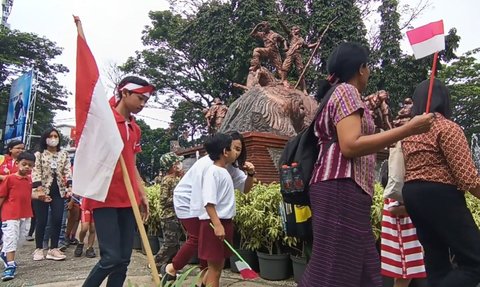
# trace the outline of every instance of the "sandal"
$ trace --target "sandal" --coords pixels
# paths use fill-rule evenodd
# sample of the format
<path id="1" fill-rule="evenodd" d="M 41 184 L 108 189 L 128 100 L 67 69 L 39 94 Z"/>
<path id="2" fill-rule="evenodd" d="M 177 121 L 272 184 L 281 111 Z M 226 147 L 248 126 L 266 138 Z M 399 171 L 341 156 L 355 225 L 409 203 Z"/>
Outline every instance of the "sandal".
<path id="1" fill-rule="evenodd" d="M 162 264 L 160 268 L 160 273 L 162 277 L 161 280 L 161 286 L 163 286 L 167 284 L 167 282 L 171 281 L 175 281 L 177 278 L 177 276 L 176 275 L 172 275 L 166 272 L 166 268 L 167 264 Z"/>

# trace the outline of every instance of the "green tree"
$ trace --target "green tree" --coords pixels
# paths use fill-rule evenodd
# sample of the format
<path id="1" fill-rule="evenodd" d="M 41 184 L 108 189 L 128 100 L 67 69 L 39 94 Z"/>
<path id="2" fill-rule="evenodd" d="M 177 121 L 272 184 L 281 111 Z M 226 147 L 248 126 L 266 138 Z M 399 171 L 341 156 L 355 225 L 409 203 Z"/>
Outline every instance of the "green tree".
<path id="1" fill-rule="evenodd" d="M 39 135 L 48 127 L 52 125 L 53 118 L 55 114 L 55 110 L 67 110 L 65 98 L 70 94 L 58 81 L 57 75 L 67 73 L 68 69 L 61 64 L 53 63 L 53 59 L 62 54 L 62 49 L 56 46 L 56 44 L 46 38 L 30 33 L 25 33 L 15 30 L 11 30 L 5 27 L 0 27 L 0 124 L 2 125 L 6 122 L 6 118 L 11 81 L 27 71 L 33 68 L 37 74 L 37 84 L 35 118 L 35 123 L 33 127 L 33 134 Z"/>
<path id="2" fill-rule="evenodd" d="M 162 154 L 169 152 L 170 148 L 170 143 L 169 145 L 170 138 L 166 129 L 159 128 L 155 129 L 151 129 L 143 120 L 139 119 L 136 122 L 140 127 L 142 131 L 141 144 L 142 152 L 137 155 L 137 167 L 143 179 L 147 181 L 151 181 L 158 173 L 160 167 L 159 164 L 159 159 Z"/>
<path id="3" fill-rule="evenodd" d="M 173 112 L 171 117 L 170 134 L 171 139 L 179 141 L 180 146 L 184 148 L 187 147 L 194 146 L 195 144 L 202 143 L 208 132 L 206 125 L 205 115 L 202 110 L 196 109 L 194 107 L 189 101 L 181 101 Z"/>
<path id="4" fill-rule="evenodd" d="M 478 59 L 480 48 L 475 49 L 467 52 L 447 65 L 440 72 L 438 77 L 444 80 L 448 87 L 452 101 L 453 120 L 463 127 L 468 138 L 474 133 L 480 133 L 480 63 Z"/>
<path id="5" fill-rule="evenodd" d="M 288 26 L 299 25 L 302 29 L 302 34 L 308 42 L 315 42 L 329 21 L 338 16 L 337 20 L 327 34 L 320 53 L 316 56 L 306 75 L 307 86 L 314 92 L 316 79 L 327 70 L 324 66 L 331 49 L 339 43 L 346 40 L 368 44 L 365 36 L 366 30 L 361 18 L 361 13 L 354 0 L 340 0 L 304 1 L 286 0 L 280 1 L 266 0 L 194 1 L 181 1 L 181 6 L 195 8 L 192 12 L 179 8 L 168 11 L 154 11 L 149 13 L 152 23 L 144 30 L 142 38 L 145 48 L 129 59 L 122 67 L 123 71 L 136 73 L 150 79 L 159 88 L 159 93 L 169 96 L 170 100 L 166 101 L 163 105 L 176 108 L 180 99 L 190 103 L 194 114 L 200 115 L 202 109 L 209 107 L 215 96 L 229 104 L 244 92 L 233 87 L 233 83 L 245 84 L 253 48 L 263 44 L 248 35 L 257 23 L 265 20 L 270 22 L 272 29 L 286 37 L 278 23 L 281 18 Z M 304 51 L 305 62 L 311 51 Z"/>

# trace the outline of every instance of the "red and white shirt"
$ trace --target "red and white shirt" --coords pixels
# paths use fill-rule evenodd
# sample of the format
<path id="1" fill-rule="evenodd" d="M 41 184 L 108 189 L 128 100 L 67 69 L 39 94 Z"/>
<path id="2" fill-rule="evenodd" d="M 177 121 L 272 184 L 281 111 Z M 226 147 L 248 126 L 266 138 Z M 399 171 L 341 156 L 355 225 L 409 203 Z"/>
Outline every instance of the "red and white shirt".
<path id="1" fill-rule="evenodd" d="M 133 117 L 130 117 L 129 121 L 126 121 L 125 118 L 114 109 L 113 111 L 124 145 L 122 152 L 135 195 L 138 204 L 140 201 L 139 188 L 138 186 L 135 159 L 137 153 L 141 152 L 140 140 L 141 138 L 141 132 L 140 128 L 136 123 Z M 104 207 L 120 208 L 131 207 L 131 205 L 125 185 L 120 162 L 118 162 L 115 168 L 112 179 L 105 202 L 84 198 L 83 204 L 83 208 L 91 210 Z"/>
<path id="2" fill-rule="evenodd" d="M 0 175 L 5 175 L 14 174 L 18 169 L 15 163 L 15 160 L 9 155 L 5 155 L 4 158 L 3 162 L 0 165 Z"/>

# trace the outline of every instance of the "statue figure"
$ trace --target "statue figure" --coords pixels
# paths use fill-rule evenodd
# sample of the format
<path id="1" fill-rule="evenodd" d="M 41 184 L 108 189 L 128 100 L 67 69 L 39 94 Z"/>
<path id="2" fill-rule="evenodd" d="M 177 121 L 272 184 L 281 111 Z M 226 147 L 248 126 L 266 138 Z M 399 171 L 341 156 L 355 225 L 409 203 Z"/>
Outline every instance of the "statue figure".
<path id="1" fill-rule="evenodd" d="M 207 111 L 206 109 L 205 117 L 207 121 L 207 126 L 209 130 L 210 133 L 213 134 L 219 129 L 227 113 L 228 109 L 228 108 L 223 102 L 220 98 L 216 97 L 215 99 L 214 97 L 214 103 Z"/>
<path id="2" fill-rule="evenodd" d="M 381 90 L 364 98 L 364 102 L 367 104 L 368 109 L 372 111 L 373 116 L 376 126 L 385 130 L 391 129 L 392 127 L 390 116 L 390 110 L 386 102 L 388 99 L 388 94 L 385 90 Z"/>
<path id="3" fill-rule="evenodd" d="M 256 71 L 260 68 L 261 64 L 261 59 L 268 59 L 273 65 L 278 72 L 281 73 L 282 65 L 282 61 L 280 53 L 278 46 L 279 43 L 283 43 L 285 50 L 289 49 L 288 48 L 286 40 L 279 34 L 271 30 L 270 29 L 270 24 L 266 21 L 262 21 L 254 27 L 250 34 L 253 38 L 254 37 L 262 39 L 264 43 L 264 47 L 258 47 L 253 50 L 253 55 L 252 57 L 250 71 Z"/>
<path id="4" fill-rule="evenodd" d="M 393 122 L 394 127 L 398 127 L 401 126 L 410 120 L 411 116 L 411 110 L 413 106 L 413 102 L 411 98 L 406 98 L 403 103 L 403 107 L 402 108 L 398 113 L 398 114 L 396 118 Z"/>
<path id="5" fill-rule="evenodd" d="M 284 22 L 280 21 L 280 24 L 285 32 L 289 35 L 289 48 L 286 53 L 286 57 L 283 62 L 282 69 L 280 73 L 282 83 L 287 87 L 290 86 L 286 78 L 289 70 L 294 62 L 299 77 L 302 72 L 304 68 L 301 52 L 301 48 L 306 48 L 310 49 L 314 48 L 319 43 L 307 44 L 303 38 L 300 34 L 300 26 L 293 26 L 289 32 L 288 28 L 282 23 Z M 300 80 L 300 89 L 306 94 L 307 94 L 305 81 L 303 76 Z"/>

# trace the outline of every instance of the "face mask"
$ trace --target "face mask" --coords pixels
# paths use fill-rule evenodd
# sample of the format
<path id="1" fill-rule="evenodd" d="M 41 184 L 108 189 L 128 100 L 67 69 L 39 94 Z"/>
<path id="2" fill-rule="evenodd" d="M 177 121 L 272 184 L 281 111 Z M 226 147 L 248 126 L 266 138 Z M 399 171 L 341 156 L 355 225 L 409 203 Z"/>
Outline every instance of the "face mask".
<path id="1" fill-rule="evenodd" d="M 52 138 L 47 138 L 46 140 L 46 144 L 51 147 L 56 147 L 58 145 L 59 141 L 58 139 L 54 138 L 50 139 Z"/>

